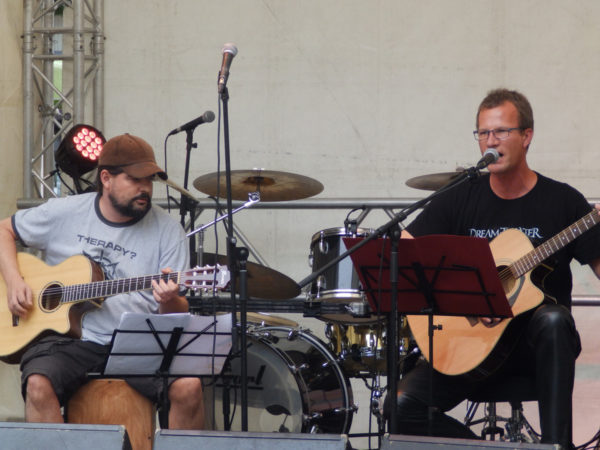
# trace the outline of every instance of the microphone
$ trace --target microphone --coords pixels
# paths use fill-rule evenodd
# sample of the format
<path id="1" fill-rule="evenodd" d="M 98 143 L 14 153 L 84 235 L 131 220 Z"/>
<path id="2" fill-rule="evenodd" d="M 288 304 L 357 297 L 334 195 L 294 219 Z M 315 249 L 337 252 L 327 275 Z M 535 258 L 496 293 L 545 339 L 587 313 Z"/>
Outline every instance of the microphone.
<path id="1" fill-rule="evenodd" d="M 236 55 L 238 51 L 237 47 L 232 43 L 226 43 L 222 49 L 223 55 L 222 65 L 219 73 L 218 80 L 218 94 L 222 93 L 225 88 L 229 74 L 229 70 L 233 59 Z"/>
<path id="2" fill-rule="evenodd" d="M 498 151 L 494 148 L 488 148 L 484 153 L 482 157 L 478 162 L 475 167 L 476 170 L 480 170 L 495 162 L 499 159 L 499 155 Z"/>
<path id="3" fill-rule="evenodd" d="M 203 115 L 171 131 L 168 135 L 169 136 L 176 134 L 182 131 L 186 131 L 194 128 L 203 123 L 207 123 L 212 122 L 215 118 L 214 112 L 210 111 L 206 111 Z"/>

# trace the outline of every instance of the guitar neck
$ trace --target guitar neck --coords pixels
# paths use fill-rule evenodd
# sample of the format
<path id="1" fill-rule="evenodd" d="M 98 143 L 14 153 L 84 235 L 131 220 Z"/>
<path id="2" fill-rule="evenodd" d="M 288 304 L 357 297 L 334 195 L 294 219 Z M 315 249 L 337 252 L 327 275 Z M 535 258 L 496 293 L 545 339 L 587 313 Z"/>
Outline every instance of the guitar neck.
<path id="1" fill-rule="evenodd" d="M 61 300 L 62 303 L 69 303 L 102 298 L 119 294 L 147 290 L 152 289 L 152 281 L 164 280 L 165 282 L 171 280 L 179 285 L 180 272 L 172 272 L 168 274 L 162 274 L 113 280 L 107 280 L 89 283 L 71 285 L 63 287 L 63 294 Z"/>
<path id="2" fill-rule="evenodd" d="M 564 247 L 590 229 L 600 222 L 600 214 L 597 209 L 593 209 L 592 211 L 559 233 L 514 262 L 511 266 L 512 273 L 517 277 L 522 276 L 537 266 L 549 257 Z"/>

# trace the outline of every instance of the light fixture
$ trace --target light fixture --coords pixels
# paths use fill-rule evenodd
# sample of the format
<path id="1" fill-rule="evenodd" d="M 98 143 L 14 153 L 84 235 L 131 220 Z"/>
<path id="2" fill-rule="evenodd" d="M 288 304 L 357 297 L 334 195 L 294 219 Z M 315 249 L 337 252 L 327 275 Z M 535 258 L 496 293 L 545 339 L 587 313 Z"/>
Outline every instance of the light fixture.
<path id="1" fill-rule="evenodd" d="M 80 181 L 81 176 L 96 168 L 98 164 L 98 159 L 106 140 L 100 131 L 91 126 L 83 124 L 78 124 L 73 127 L 65 136 L 61 142 L 55 154 L 55 161 L 58 168 L 72 177 L 75 183 L 78 192 L 82 192 Z"/>

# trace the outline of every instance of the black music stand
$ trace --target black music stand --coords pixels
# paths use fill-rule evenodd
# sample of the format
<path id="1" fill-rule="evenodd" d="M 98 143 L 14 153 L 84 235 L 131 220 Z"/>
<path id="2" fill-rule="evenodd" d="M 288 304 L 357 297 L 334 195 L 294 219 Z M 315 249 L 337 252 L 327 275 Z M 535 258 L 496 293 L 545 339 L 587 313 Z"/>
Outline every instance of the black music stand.
<path id="1" fill-rule="evenodd" d="M 124 313 L 121 318 L 119 328 L 114 330 L 109 355 L 100 377 L 128 378 L 143 377 L 156 377 L 162 379 L 164 389 L 160 400 L 162 407 L 168 403 L 168 379 L 174 377 L 197 377 L 220 373 L 231 348 L 231 315 L 213 316 L 199 316 L 186 313 L 163 314 Z"/>
<path id="2" fill-rule="evenodd" d="M 433 235 L 409 239 L 400 239 L 398 247 L 396 287 L 391 280 L 395 279 L 390 268 L 390 239 L 380 238 L 374 239 L 350 254 L 370 305 L 374 312 L 395 312 L 404 314 L 429 315 L 428 323 L 430 378 L 429 430 L 431 435 L 433 404 L 433 335 L 436 327 L 432 320 L 434 315 L 478 317 L 513 317 L 512 311 L 504 290 L 487 240 L 473 237 L 446 235 Z M 398 376 L 394 358 L 388 358 L 388 375 Z M 347 247 L 353 247 L 364 238 L 343 238 Z M 397 309 L 392 304 L 393 294 L 397 294 Z M 398 318 L 391 317 L 390 322 Z M 392 405 L 396 408 L 396 399 Z"/>

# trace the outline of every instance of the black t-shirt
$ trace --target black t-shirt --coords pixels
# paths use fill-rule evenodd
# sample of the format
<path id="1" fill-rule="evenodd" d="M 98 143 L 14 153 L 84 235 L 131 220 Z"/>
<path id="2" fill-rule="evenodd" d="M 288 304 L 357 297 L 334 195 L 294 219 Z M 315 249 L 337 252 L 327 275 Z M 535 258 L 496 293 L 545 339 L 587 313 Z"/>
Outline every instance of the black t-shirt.
<path id="1" fill-rule="evenodd" d="M 538 179 L 533 189 L 521 198 L 509 200 L 501 199 L 492 192 L 489 182 L 489 173 L 472 182 L 465 183 L 433 199 L 406 229 L 415 237 L 432 234 L 449 234 L 481 237 L 491 240 L 506 229 L 515 228 L 523 232 L 536 247 L 574 223 L 590 211 L 591 207 L 582 194 L 567 184 L 558 182 L 537 173 Z M 588 264 L 594 259 L 600 257 L 600 225 L 591 229 L 546 260 L 555 269 L 544 279 L 544 290 L 561 304 L 570 308 L 571 302 L 572 278 L 570 267 L 570 262 L 575 259 L 582 264 Z"/>

